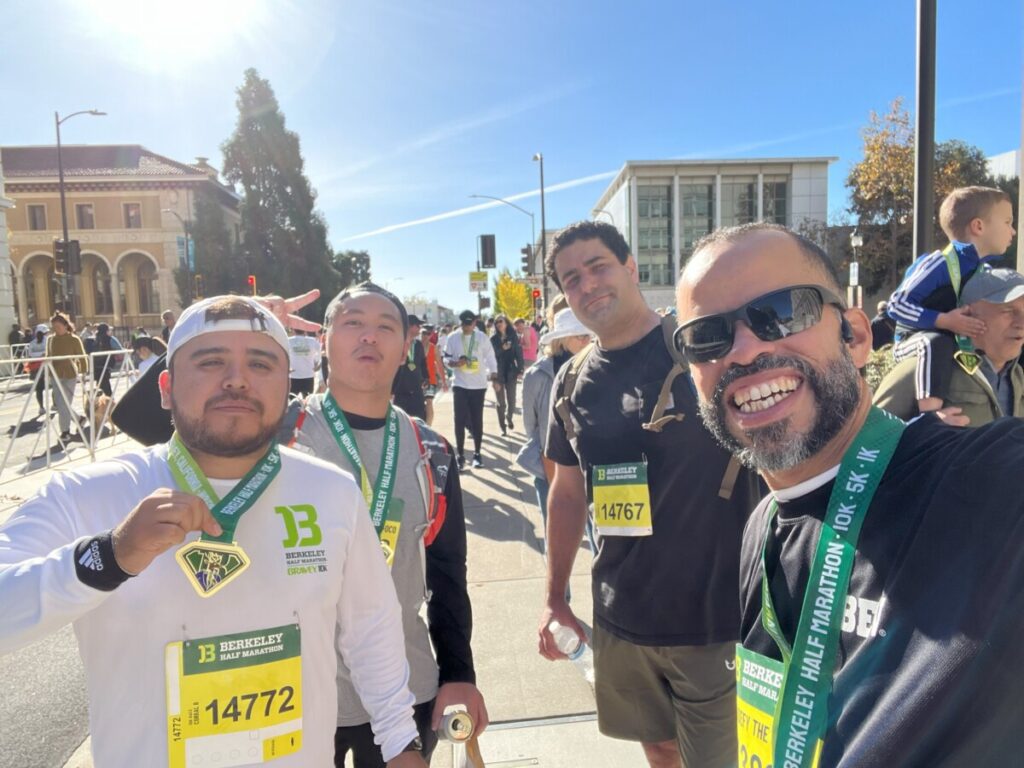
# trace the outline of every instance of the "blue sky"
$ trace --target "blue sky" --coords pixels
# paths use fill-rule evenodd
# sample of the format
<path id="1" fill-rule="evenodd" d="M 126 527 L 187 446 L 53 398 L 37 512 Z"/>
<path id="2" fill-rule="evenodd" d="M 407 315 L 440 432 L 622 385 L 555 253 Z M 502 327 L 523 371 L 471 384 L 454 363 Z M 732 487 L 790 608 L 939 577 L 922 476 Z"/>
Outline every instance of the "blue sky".
<path id="1" fill-rule="evenodd" d="M 138 0 L 15 0 L 5 5 L 3 35 L 5 75 L 0 84 L 0 144 L 53 143 L 53 110 L 103 109 L 107 118 L 79 117 L 63 126 L 66 143 L 136 143 L 183 161 L 206 155 L 219 168 L 221 144 L 235 124 L 234 90 L 250 65 L 271 81 L 290 129 L 297 132 L 334 248 L 368 249 L 375 279 L 403 296 L 434 298 L 457 310 L 472 304 L 466 273 L 474 265 L 477 234 L 496 234 L 499 266 L 519 267 L 520 248 L 530 239 L 530 218 L 501 205 L 373 235 L 366 234 L 482 204 L 468 195 L 513 196 L 540 221 L 536 152 L 544 152 L 548 228 L 583 218 L 625 160 L 695 157 L 839 156 L 830 171 L 830 210 L 837 215 L 846 206 L 845 175 L 861 152 L 859 132 L 872 109 L 882 113 L 893 98 L 903 95 L 913 110 L 915 5 L 911 0 L 855 2 L 533 2 L 388 2 L 384 0 L 179 0 L 173 3 Z M 1003 0 L 942 0 L 938 18 L 937 139 L 963 138 L 991 155 L 1019 147 L 1021 140 L 1022 17 L 1020 3 Z"/>

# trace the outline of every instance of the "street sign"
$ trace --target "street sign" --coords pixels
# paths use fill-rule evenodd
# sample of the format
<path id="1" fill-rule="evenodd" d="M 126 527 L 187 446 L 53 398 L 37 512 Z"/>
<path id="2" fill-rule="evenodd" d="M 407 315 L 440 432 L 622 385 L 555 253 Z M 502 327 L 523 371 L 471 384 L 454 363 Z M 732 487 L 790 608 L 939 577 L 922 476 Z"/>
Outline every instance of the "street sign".
<path id="1" fill-rule="evenodd" d="M 478 312 L 491 307 L 491 301 L 489 297 L 481 296 L 478 301 Z"/>
<path id="2" fill-rule="evenodd" d="M 539 275 L 532 275 L 521 278 L 524 283 L 532 288 L 543 288 L 543 276 Z"/>
<path id="3" fill-rule="evenodd" d="M 488 289 L 488 274 L 484 271 L 469 272 L 469 290 L 472 292 L 486 292 Z"/>

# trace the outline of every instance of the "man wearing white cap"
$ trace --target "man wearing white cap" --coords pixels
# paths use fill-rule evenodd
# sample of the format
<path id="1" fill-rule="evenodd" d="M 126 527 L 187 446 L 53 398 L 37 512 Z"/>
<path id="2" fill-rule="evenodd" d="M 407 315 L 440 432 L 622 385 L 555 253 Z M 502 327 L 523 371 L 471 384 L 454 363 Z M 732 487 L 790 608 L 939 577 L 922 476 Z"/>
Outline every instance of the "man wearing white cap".
<path id="1" fill-rule="evenodd" d="M 338 652 L 348 663 L 390 767 L 424 766 L 418 754 L 406 750 L 416 741 L 398 604 L 361 495 L 350 475 L 275 444 L 288 392 L 288 340 L 282 324 L 249 297 L 214 297 L 188 307 L 172 330 L 160 386 L 163 403 L 173 414 L 176 432 L 169 443 L 54 477 L 0 529 L 0 594 L 4 594 L 5 618 L 0 625 L 0 652 L 17 649 L 73 621 L 88 679 L 93 757 L 97 766 L 249 765 L 271 761 L 280 766 L 330 766 L 336 709 L 335 671 Z"/>

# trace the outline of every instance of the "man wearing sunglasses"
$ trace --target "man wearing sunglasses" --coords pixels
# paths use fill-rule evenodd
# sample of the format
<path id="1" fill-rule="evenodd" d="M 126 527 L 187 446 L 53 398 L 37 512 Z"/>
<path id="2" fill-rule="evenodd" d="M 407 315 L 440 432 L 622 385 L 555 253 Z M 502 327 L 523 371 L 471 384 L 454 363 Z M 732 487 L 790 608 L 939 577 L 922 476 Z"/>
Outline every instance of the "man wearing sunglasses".
<path id="1" fill-rule="evenodd" d="M 1024 424 L 1008 418 L 974 430 L 958 430 L 929 414 L 908 424 L 872 407 L 867 386 L 858 372 L 871 351 L 870 321 L 860 309 L 843 307 L 838 276 L 829 257 L 811 242 L 777 225 L 757 224 L 717 231 L 700 242 L 680 278 L 677 293 L 680 327 L 674 339 L 689 359 L 704 421 L 722 443 L 762 474 L 772 492 L 755 510 L 744 533 L 740 577 L 743 638 L 737 652 L 740 762 L 796 766 L 996 766 L 1017 760 L 1021 716 L 1017 687 L 1024 674 L 1024 530 L 1018 476 L 1024 461 Z"/>
<path id="2" fill-rule="evenodd" d="M 650 766 L 715 768 L 735 764 L 735 674 L 731 663 L 739 627 L 736 603 L 739 544 L 743 525 L 758 496 L 754 475 L 738 468 L 701 426 L 690 379 L 671 354 L 663 327 L 673 327 L 648 307 L 640 291 L 637 265 L 620 233 L 608 223 L 579 222 L 556 235 L 546 266 L 579 320 L 596 336 L 596 341 L 561 368 L 555 380 L 545 455 L 556 464 L 548 498 L 548 597 L 539 628 L 540 653 L 551 660 L 563 658 L 548 627 L 553 619 L 585 636 L 564 595 L 591 505 L 598 549 L 593 568 L 595 695 L 601 733 L 641 743 Z"/>

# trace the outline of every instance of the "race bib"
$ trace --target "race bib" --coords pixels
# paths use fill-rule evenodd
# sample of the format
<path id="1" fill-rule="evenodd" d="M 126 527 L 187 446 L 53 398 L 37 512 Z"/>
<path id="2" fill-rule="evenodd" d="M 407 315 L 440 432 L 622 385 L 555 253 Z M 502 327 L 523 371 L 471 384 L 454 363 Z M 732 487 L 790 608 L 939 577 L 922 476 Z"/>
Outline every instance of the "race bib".
<path id="1" fill-rule="evenodd" d="M 380 533 L 380 543 L 385 556 L 386 562 L 389 568 L 393 565 L 395 553 L 397 549 L 404 507 L 404 500 L 392 497 L 389 504 L 388 517 Z"/>
<path id="2" fill-rule="evenodd" d="M 480 365 L 478 360 L 475 358 L 469 358 L 465 366 L 465 370 L 470 373 L 476 373 L 479 369 Z"/>
<path id="3" fill-rule="evenodd" d="M 774 715 L 783 680 L 784 666 L 782 662 L 760 655 L 737 644 L 736 653 L 738 760 L 739 768 L 772 768 L 773 763 L 772 746 Z M 816 768 L 819 764 L 822 741 L 818 740 L 812 765 Z"/>
<path id="4" fill-rule="evenodd" d="M 594 520 L 599 534 L 603 536 L 648 536 L 653 534 L 650 498 L 647 482 L 647 468 L 644 462 L 593 466 L 592 473 Z"/>
<path id="5" fill-rule="evenodd" d="M 296 624 L 269 629 L 169 643 L 164 650 L 168 716 L 168 751 L 170 768 L 184 768 L 199 765 L 215 765 L 220 768 L 266 762 L 297 752 L 302 748 L 302 703 L 300 630 Z"/>

